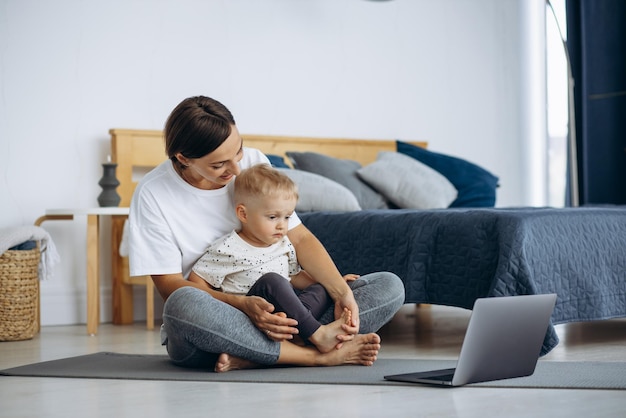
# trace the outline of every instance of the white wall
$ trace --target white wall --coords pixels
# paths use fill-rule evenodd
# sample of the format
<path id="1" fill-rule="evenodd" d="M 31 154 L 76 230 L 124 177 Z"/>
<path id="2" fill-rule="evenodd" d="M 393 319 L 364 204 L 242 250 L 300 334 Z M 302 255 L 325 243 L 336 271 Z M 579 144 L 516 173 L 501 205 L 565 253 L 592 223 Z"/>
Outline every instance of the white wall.
<path id="1" fill-rule="evenodd" d="M 531 20 L 541 16 L 542 1 L 516 0 L 399 0 L 382 2 L 359 0 L 112 0 L 108 1 L 68 0 L 0 0 L 0 227 L 29 225 L 48 208 L 97 207 L 101 166 L 108 153 L 108 128 L 161 129 L 170 110 L 186 96 L 201 94 L 217 98 L 232 110 L 242 133 L 428 140 L 430 149 L 475 161 L 501 178 L 497 206 L 538 204 L 526 173 L 537 154 L 528 154 L 524 144 L 541 134 L 541 119 L 533 129 L 526 125 L 546 110 L 541 98 L 527 92 L 533 81 L 527 73 L 541 63 L 526 59 L 537 51 L 525 47 Z M 44 324 L 85 322 L 85 230 L 82 221 L 45 223 L 63 257 L 53 280 L 42 284 L 42 320 Z M 110 280 L 108 265 L 104 265 L 102 320 L 110 320 Z"/>

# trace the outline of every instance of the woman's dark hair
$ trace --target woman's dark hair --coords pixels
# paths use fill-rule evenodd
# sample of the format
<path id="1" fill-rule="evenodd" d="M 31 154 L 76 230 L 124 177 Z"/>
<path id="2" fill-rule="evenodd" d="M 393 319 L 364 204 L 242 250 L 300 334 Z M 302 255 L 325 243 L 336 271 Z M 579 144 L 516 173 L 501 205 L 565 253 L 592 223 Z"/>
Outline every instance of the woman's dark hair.
<path id="1" fill-rule="evenodd" d="M 195 96 L 183 100 L 171 113 L 166 122 L 164 131 L 166 151 L 168 157 L 182 168 L 176 157 L 177 152 L 187 158 L 200 158 L 214 151 L 228 138 L 232 130 L 231 126 L 236 124 L 232 114 L 225 106 L 216 100 L 203 96 Z"/>

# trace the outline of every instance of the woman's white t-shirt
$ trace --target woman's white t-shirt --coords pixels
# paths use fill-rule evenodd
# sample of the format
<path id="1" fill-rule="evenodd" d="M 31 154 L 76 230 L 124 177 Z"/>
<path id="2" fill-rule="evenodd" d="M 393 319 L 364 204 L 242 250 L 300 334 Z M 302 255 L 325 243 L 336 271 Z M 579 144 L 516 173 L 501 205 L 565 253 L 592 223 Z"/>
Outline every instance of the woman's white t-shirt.
<path id="1" fill-rule="evenodd" d="M 129 224 L 129 264 L 131 276 L 172 274 L 181 273 L 187 278 L 193 265 L 202 255 L 211 243 L 233 230 L 240 228 L 240 223 L 235 214 L 233 200 L 234 180 L 218 190 L 204 190 L 193 187 L 182 179 L 174 170 L 171 160 L 167 160 L 147 174 L 139 183 L 133 195 L 130 207 Z M 267 157 L 258 150 L 245 147 L 243 157 L 239 164 L 241 169 L 260 163 L 269 163 Z M 294 212 L 289 221 L 289 230 L 298 225 L 301 221 Z"/>

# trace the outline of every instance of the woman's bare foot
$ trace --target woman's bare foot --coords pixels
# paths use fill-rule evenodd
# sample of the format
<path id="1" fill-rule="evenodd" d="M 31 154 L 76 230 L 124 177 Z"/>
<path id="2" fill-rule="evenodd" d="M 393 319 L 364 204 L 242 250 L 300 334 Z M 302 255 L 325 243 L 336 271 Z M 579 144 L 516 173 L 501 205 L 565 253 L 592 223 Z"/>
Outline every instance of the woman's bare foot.
<path id="1" fill-rule="evenodd" d="M 368 334 L 357 334 L 353 340 L 345 342 L 341 348 L 324 354 L 319 354 L 320 365 L 327 366 L 333 366 L 351 364 L 370 366 L 376 361 L 380 346 L 381 339 L 378 335 L 374 333 Z"/>
<path id="2" fill-rule="evenodd" d="M 232 356 L 223 352 L 219 357 L 215 365 L 214 371 L 219 373 L 234 370 L 257 368 L 263 367 L 262 366 L 247 360 Z"/>
<path id="3" fill-rule="evenodd" d="M 352 340 L 344 342 L 341 348 L 324 353 L 319 352 L 315 347 L 300 347 L 286 341 L 281 343 L 281 353 L 279 358 L 277 364 L 304 366 L 335 366 L 351 364 L 358 365 L 371 366 L 376 361 L 380 346 L 381 340 L 379 336 L 373 332 L 369 334 L 356 334 Z M 233 370 L 266 367 L 255 363 L 223 353 L 219 356 L 215 366 L 215 372 L 225 372 Z"/>
<path id="4" fill-rule="evenodd" d="M 311 337 L 309 337 L 309 341 L 322 353 L 326 353 L 340 347 L 343 342 L 337 338 L 341 335 L 345 335 L 345 332 L 341 326 L 345 324 L 350 325 L 351 321 L 351 312 L 345 307 L 341 317 L 333 322 L 325 325 L 321 325 Z"/>

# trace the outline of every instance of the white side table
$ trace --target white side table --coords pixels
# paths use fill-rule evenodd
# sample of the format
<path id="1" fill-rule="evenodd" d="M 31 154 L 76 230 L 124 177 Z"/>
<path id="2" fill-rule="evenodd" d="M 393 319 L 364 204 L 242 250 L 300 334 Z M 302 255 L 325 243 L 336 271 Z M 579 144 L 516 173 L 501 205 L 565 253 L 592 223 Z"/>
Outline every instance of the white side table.
<path id="1" fill-rule="evenodd" d="M 40 217 L 36 220 L 35 225 L 40 226 L 44 221 L 59 220 L 73 220 L 75 215 L 86 215 L 87 219 L 87 327 L 87 334 L 96 336 L 99 323 L 100 303 L 100 287 L 99 232 L 100 216 L 127 216 L 129 213 L 129 207 L 100 207 L 98 208 L 66 209 L 52 209 L 46 210 L 46 214 Z"/>

